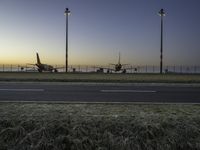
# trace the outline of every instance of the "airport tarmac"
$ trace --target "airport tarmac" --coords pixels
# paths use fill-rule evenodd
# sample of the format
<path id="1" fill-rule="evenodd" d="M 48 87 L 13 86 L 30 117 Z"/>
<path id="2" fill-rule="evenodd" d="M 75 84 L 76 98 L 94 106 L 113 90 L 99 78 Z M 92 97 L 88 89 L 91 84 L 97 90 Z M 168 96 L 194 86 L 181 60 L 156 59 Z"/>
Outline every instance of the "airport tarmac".
<path id="1" fill-rule="evenodd" d="M 45 83 L 40 82 L 36 83 L 16 82 L 4 82 L 0 84 L 0 101 L 40 101 L 38 102 L 47 101 L 53 101 L 60 102 L 58 101 L 71 102 L 138 102 L 147 103 L 151 102 L 156 103 L 200 103 L 200 86 L 185 85 L 179 84 L 122 84 L 124 83 L 119 84 L 115 84 L 109 83 L 111 84 L 81 83 L 51 83 L 43 82 Z"/>

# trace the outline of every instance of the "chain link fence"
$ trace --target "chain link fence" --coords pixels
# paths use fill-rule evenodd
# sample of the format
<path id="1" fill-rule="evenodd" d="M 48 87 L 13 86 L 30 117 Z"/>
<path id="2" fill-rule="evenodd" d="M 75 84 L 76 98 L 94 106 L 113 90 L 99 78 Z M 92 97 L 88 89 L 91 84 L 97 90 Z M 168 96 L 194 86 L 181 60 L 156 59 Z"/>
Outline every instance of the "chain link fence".
<path id="1" fill-rule="evenodd" d="M 94 72 L 102 72 L 106 73 L 109 69 L 109 71 L 114 73 L 115 71 L 113 70 L 115 70 L 114 66 L 107 66 L 89 65 L 69 65 L 68 70 L 70 72 L 87 72 L 85 73 Z M 181 65 L 177 66 L 177 65 L 172 66 L 168 65 L 170 66 L 164 66 L 163 72 L 166 73 L 174 73 L 195 74 L 199 74 L 200 72 L 200 66 L 187 66 Z M 126 69 L 126 73 L 159 73 L 160 71 L 160 67 L 155 65 L 148 65 L 140 66 L 132 65 L 134 66 L 129 65 L 124 68 L 122 66 L 122 69 Z M 38 70 L 36 66 L 22 65 L 7 65 L 1 64 L 0 67 L 0 72 L 38 72 Z M 54 65 L 53 67 L 57 68 L 58 72 L 65 72 L 65 66 L 63 65 Z"/>

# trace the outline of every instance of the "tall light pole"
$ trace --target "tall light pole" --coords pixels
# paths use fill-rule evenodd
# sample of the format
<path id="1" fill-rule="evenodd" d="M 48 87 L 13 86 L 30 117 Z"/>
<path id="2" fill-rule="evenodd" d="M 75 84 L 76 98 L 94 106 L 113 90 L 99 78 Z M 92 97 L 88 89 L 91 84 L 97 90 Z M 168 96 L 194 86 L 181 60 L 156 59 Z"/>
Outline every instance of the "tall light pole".
<path id="1" fill-rule="evenodd" d="M 68 17 L 70 13 L 69 9 L 67 7 L 64 13 L 64 14 L 66 17 L 66 74 L 68 71 Z"/>
<path id="2" fill-rule="evenodd" d="M 159 12 L 160 17 L 161 15 L 161 46 L 160 44 L 161 48 L 160 46 L 160 53 L 161 51 L 160 56 L 160 74 L 162 74 L 163 68 L 163 16 L 165 16 L 164 9 L 161 9 Z"/>

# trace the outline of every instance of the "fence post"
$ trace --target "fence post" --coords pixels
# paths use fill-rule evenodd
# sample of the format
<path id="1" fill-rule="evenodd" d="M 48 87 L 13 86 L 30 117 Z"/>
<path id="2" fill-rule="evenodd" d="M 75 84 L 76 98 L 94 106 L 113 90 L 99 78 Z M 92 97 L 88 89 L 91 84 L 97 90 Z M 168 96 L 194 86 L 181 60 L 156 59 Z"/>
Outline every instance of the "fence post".
<path id="1" fill-rule="evenodd" d="M 133 72 L 133 66 L 131 64 L 131 75 Z"/>
<path id="2" fill-rule="evenodd" d="M 86 72 L 88 72 L 88 66 L 86 66 Z"/>
<path id="3" fill-rule="evenodd" d="M 153 64 L 153 73 L 155 73 L 155 69 Z"/>
<path id="4" fill-rule="evenodd" d="M 182 73 L 182 64 L 180 67 L 180 73 Z"/>
<path id="5" fill-rule="evenodd" d="M 173 69 L 174 67 L 174 74 L 176 72 L 175 65 L 174 65 Z"/>
<path id="6" fill-rule="evenodd" d="M 147 74 L 147 64 L 145 69 L 146 71 Z"/>

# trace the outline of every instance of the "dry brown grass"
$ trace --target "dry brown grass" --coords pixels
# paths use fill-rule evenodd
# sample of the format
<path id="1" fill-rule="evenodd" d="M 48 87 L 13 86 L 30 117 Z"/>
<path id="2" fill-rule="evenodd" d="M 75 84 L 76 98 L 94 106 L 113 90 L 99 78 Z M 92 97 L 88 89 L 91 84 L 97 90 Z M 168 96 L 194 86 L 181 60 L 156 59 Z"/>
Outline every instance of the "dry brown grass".
<path id="1" fill-rule="evenodd" d="M 200 105 L 149 105 L 117 104 L 58 104 L 10 103 L 0 103 L 0 149 L 31 150 L 41 149 L 56 150 L 62 150 L 66 149 L 73 150 L 131 150 L 135 149 L 140 150 L 172 150 L 181 149 L 194 150 L 200 149 Z"/>

